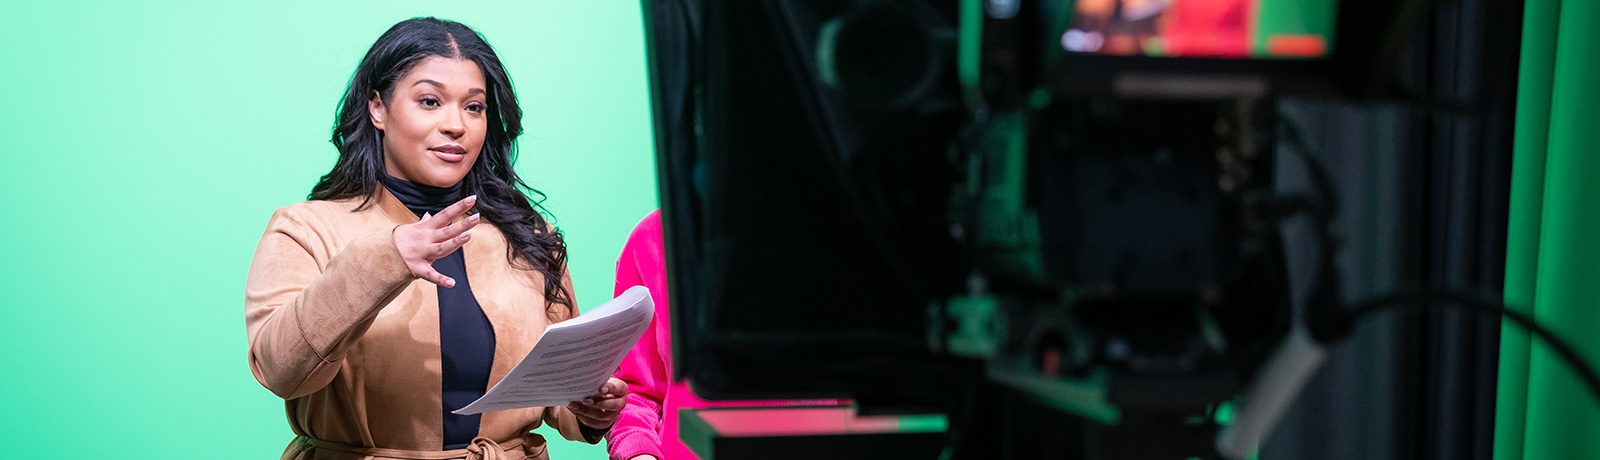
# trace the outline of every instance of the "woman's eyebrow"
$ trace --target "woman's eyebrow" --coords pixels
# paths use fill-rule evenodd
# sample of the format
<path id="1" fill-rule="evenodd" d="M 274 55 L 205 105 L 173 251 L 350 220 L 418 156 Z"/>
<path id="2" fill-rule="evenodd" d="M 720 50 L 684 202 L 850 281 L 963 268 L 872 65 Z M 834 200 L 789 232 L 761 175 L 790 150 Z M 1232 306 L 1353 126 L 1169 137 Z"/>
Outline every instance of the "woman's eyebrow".
<path id="1" fill-rule="evenodd" d="M 436 81 L 428 79 L 420 79 L 412 85 L 414 86 L 425 83 L 435 86 L 441 89 L 445 89 L 446 86 Z M 487 93 L 483 88 L 475 88 L 468 90 L 468 95 Z"/>

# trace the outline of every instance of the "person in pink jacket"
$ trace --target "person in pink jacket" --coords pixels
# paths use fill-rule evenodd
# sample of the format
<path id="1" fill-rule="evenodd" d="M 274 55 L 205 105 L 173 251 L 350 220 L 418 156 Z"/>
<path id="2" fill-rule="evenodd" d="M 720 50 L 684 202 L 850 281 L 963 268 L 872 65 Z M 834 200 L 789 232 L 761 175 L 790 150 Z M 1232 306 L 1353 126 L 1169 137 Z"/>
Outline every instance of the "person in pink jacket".
<path id="1" fill-rule="evenodd" d="M 678 381 L 673 375 L 670 312 L 668 301 L 663 237 L 659 210 L 650 213 L 632 231 L 618 261 L 614 295 L 619 295 L 632 286 L 643 285 L 650 290 L 655 310 L 651 325 L 625 358 L 615 376 L 630 385 L 625 404 L 607 438 L 610 458 L 614 460 L 677 460 L 698 458 L 678 437 L 678 409 L 733 405 L 746 406 L 836 405 L 848 402 L 843 400 L 767 401 L 709 402 L 695 396 L 685 382 Z"/>
<path id="2" fill-rule="evenodd" d="M 616 376 L 631 386 L 627 402 L 607 438 L 610 457 L 615 460 L 657 459 L 692 459 L 697 458 L 679 439 L 677 432 L 677 409 L 681 406 L 697 407 L 701 402 L 684 385 L 673 378 L 669 311 L 664 256 L 664 246 L 659 211 L 653 211 L 633 229 L 618 260 L 615 294 L 619 295 L 630 287 L 640 284 L 649 288 L 655 308 L 655 314 L 647 331 L 625 358 Z"/>

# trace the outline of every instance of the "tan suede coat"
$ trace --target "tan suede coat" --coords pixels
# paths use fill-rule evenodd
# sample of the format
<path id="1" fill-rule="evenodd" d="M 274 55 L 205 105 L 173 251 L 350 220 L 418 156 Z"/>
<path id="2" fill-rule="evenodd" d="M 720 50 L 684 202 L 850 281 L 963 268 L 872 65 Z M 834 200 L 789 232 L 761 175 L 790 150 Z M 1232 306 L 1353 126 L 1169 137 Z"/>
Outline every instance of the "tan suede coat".
<path id="1" fill-rule="evenodd" d="M 371 206 L 357 212 L 361 199 L 304 202 L 278 209 L 271 218 L 252 261 L 246 284 L 246 314 L 250 369 L 261 384 L 285 400 L 289 422 L 297 437 L 284 451 L 282 459 L 424 459 L 479 458 L 502 459 L 547 458 L 544 439 L 528 431 L 550 422 L 565 438 L 587 442 L 574 415 L 565 407 L 517 409 L 482 414 L 478 438 L 469 449 L 442 452 L 441 368 L 437 287 L 412 275 L 397 250 L 391 234 L 396 226 L 418 221 L 413 213 L 380 186 Z M 528 352 L 548 325 L 577 315 L 577 308 L 547 307 L 540 273 L 513 268 L 507 261 L 507 242 L 496 228 L 485 220 L 472 231 L 472 239 L 462 250 L 474 296 L 493 326 L 496 347 L 489 385 L 501 380 Z"/>

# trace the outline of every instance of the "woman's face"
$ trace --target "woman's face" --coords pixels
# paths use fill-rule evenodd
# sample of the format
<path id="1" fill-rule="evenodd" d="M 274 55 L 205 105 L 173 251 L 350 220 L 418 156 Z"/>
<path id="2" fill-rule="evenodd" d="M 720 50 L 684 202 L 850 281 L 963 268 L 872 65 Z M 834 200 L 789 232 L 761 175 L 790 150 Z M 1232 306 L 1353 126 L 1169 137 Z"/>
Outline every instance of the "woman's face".
<path id="1" fill-rule="evenodd" d="M 432 56 L 418 63 L 395 83 L 390 101 L 386 104 L 375 91 L 369 98 L 369 111 L 373 124 L 383 132 L 382 144 L 386 172 L 391 176 L 420 184 L 438 187 L 450 187 L 462 180 L 479 156 L 486 134 L 488 108 L 483 75 L 476 63 L 468 60 Z"/>

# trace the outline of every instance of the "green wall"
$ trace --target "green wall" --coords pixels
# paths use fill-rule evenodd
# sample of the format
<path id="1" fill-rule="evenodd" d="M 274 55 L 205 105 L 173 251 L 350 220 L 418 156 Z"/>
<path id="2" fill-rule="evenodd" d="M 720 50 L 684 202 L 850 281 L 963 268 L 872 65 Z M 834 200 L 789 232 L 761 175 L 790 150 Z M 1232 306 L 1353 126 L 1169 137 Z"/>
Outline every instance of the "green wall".
<path id="1" fill-rule="evenodd" d="M 593 306 L 609 298 L 616 256 L 632 225 L 656 206 L 642 33 L 637 0 L 522 1 L 464 4 L 408 1 L 138 2 L 5 2 L 0 10 L 0 187 L 5 216 L 0 218 L 0 388 L 0 458 L 276 458 L 291 437 L 280 400 L 257 384 L 247 368 L 242 286 L 254 246 L 274 208 L 300 201 L 337 155 L 327 142 L 337 101 L 364 50 L 390 25 L 409 16 L 430 15 L 462 21 L 483 33 L 502 55 L 527 115 L 518 168 L 529 182 L 549 195 L 547 203 L 570 246 L 570 262 L 580 305 Z M 553 458 L 604 458 L 603 447 L 558 441 L 552 444 Z"/>

